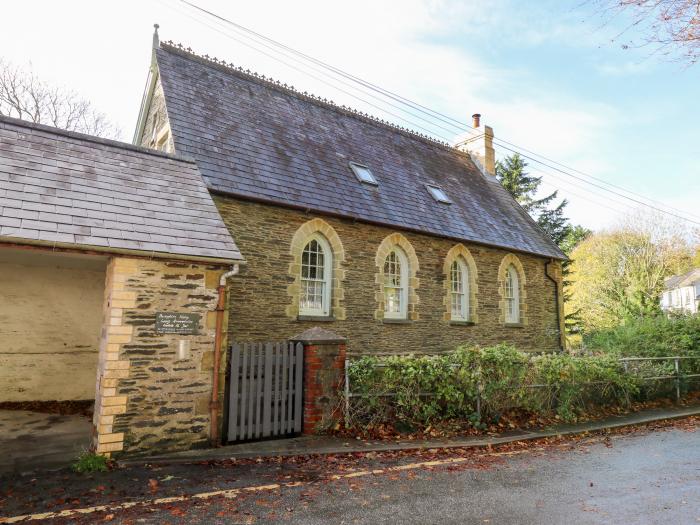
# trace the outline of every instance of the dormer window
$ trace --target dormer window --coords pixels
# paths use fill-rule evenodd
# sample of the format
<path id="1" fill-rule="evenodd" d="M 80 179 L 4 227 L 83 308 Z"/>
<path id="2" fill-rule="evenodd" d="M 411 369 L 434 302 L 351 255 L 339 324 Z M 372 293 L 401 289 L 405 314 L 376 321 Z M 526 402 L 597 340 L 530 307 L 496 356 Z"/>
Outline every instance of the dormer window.
<path id="1" fill-rule="evenodd" d="M 360 182 L 367 184 L 374 185 L 378 185 L 377 181 L 368 167 L 352 162 L 349 163 L 349 164 L 355 175 Z"/>
<path id="2" fill-rule="evenodd" d="M 439 187 L 434 185 L 426 184 L 426 188 L 430 193 L 433 198 L 438 202 L 448 204 L 452 203 L 445 192 Z"/>

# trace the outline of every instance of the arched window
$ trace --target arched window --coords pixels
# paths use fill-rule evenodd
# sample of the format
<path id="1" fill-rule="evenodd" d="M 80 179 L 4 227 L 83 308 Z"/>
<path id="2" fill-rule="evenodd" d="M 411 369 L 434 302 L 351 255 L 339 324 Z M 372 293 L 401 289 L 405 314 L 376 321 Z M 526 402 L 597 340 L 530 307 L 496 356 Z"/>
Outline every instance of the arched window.
<path id="1" fill-rule="evenodd" d="M 387 256 L 384 263 L 384 318 L 407 319 L 408 294 L 408 277 L 409 273 L 408 260 L 404 252 L 396 246 Z"/>
<path id="2" fill-rule="evenodd" d="M 301 268 L 299 313 L 303 315 L 316 316 L 328 316 L 330 311 L 330 305 L 332 282 L 332 251 L 327 241 L 321 235 L 314 235 L 305 246 L 302 252 Z"/>
<path id="3" fill-rule="evenodd" d="M 518 273 L 515 267 L 511 263 L 508 267 L 506 271 L 504 287 L 505 305 L 506 309 L 505 316 L 506 323 L 520 323 L 520 287 Z"/>
<path id="4" fill-rule="evenodd" d="M 469 301 L 470 297 L 469 282 L 469 268 L 461 255 L 452 264 L 450 268 L 450 288 L 451 320 L 456 321 L 470 321 L 470 306 Z"/>

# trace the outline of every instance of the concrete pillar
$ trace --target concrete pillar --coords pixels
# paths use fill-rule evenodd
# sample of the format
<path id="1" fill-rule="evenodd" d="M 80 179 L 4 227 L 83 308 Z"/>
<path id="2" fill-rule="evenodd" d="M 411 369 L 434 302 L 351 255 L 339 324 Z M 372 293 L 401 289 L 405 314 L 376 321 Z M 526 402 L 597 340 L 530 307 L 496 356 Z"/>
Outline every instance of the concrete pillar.
<path id="1" fill-rule="evenodd" d="M 346 353 L 346 339 L 331 331 L 318 327 L 313 327 L 296 336 L 291 340 L 304 344 L 304 368 L 303 419 L 302 434 L 315 434 L 332 427 L 339 419 L 342 413 L 341 404 L 342 400 L 341 393 L 344 383 L 344 372 Z"/>

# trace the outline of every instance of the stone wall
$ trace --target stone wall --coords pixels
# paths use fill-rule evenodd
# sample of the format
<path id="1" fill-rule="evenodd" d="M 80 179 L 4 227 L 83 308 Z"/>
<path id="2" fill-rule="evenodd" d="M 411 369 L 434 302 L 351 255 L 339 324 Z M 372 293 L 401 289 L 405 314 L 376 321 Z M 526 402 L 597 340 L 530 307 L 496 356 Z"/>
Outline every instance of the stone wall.
<path id="1" fill-rule="evenodd" d="M 158 452 L 204 446 L 208 443 L 210 428 L 209 401 L 211 396 L 215 323 L 216 288 L 223 269 L 199 264 L 116 257 L 111 260 L 107 270 L 105 301 L 104 305 L 105 327 L 101 343 L 94 422 L 96 430 L 95 441 L 97 452 L 107 454 L 125 451 L 131 454 Z M 200 331 L 198 335 L 161 335 L 155 332 L 155 312 L 185 312 L 201 314 Z M 189 345 L 189 358 L 178 359 L 178 351 L 180 340 Z M 221 394 L 225 386 L 221 379 Z M 223 378 L 225 362 L 221 368 Z"/>
<path id="2" fill-rule="evenodd" d="M 560 342 L 554 283 L 544 274 L 548 259 L 524 254 L 512 254 L 519 262 L 525 277 L 521 298 L 527 304 L 523 306 L 523 322 L 516 326 L 506 326 L 503 321 L 502 281 L 499 277 L 499 269 L 509 251 L 464 243 L 475 264 L 476 304 L 472 323 L 452 323 L 446 315 L 446 258 L 449 253 L 464 253 L 462 249 L 455 250 L 456 241 L 408 232 L 400 232 L 415 252 L 417 271 L 411 278 L 410 303 L 410 320 L 396 324 L 381 320 L 380 270 L 376 258 L 382 242 L 398 233 L 390 228 L 331 217 L 319 218 L 309 213 L 217 195 L 215 201 L 223 218 L 236 240 L 247 263 L 230 285 L 230 338 L 243 342 L 287 339 L 318 323 L 346 338 L 348 352 L 433 352 L 450 350 L 463 343 L 484 345 L 507 342 L 526 350 L 555 350 Z M 299 247 L 292 244 L 296 233 L 308 222 L 328 224 L 342 247 L 342 254 L 338 254 L 340 276 L 333 281 L 333 292 L 339 295 L 332 302 L 334 312 L 342 312 L 342 316 L 323 319 L 301 319 L 290 305 L 290 293 L 294 301 L 297 265 L 295 257 Z"/>
<path id="3" fill-rule="evenodd" d="M 95 393 L 95 375 L 102 318 L 101 308 L 104 292 L 104 261 L 98 258 L 93 259 L 58 255 L 42 250 L 15 250 L 0 248 L 0 401 L 92 400 Z"/>

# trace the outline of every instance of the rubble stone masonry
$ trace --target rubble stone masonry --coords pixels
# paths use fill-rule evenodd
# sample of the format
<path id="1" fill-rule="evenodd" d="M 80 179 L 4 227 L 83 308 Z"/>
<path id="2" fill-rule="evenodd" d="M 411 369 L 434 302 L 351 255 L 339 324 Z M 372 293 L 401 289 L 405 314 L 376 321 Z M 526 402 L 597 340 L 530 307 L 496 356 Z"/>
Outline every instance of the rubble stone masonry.
<path id="1" fill-rule="evenodd" d="M 104 309 L 105 321 L 100 345 L 94 423 L 94 444 L 96 452 L 107 455 L 124 451 L 133 454 L 190 448 L 207 445 L 209 434 L 209 401 L 211 396 L 215 324 L 216 288 L 223 268 L 193 263 L 116 257 L 111 260 L 107 269 Z M 159 334 L 155 331 L 156 312 L 184 312 L 201 314 L 199 333 L 195 335 Z M 178 359 L 178 349 L 181 339 L 189 346 L 189 357 Z M 221 379 L 221 393 L 225 385 Z"/>
<path id="2" fill-rule="evenodd" d="M 404 352 L 430 352 L 449 351 L 462 344 L 489 345 L 504 342 L 511 343 L 524 350 L 550 351 L 558 348 L 560 331 L 557 319 L 557 287 L 546 274 L 547 258 L 380 226 L 224 196 L 215 196 L 215 201 L 223 218 L 247 262 L 237 277 L 230 281 L 230 337 L 240 342 L 285 340 L 311 327 L 321 325 L 347 339 L 347 353 Z M 333 315 L 327 318 L 300 318 L 297 308 L 289 308 L 298 298 L 298 284 L 300 233 L 313 234 L 309 225 L 318 225 L 317 231 L 326 237 L 331 245 L 340 247 L 335 256 L 331 303 Z M 409 299 L 409 320 L 397 322 L 382 319 L 381 271 L 377 254 L 386 252 L 391 239 L 398 239 L 411 264 Z M 447 260 L 457 254 L 468 254 L 474 261 L 467 261 L 475 270 L 471 309 L 472 322 L 452 322 L 447 314 Z M 504 323 L 503 266 L 512 262 L 521 276 L 521 322 L 510 326 Z M 560 284 L 559 262 L 554 262 L 549 271 Z"/>

